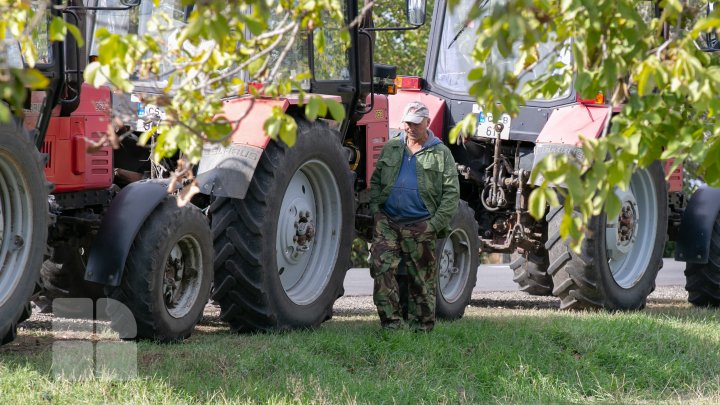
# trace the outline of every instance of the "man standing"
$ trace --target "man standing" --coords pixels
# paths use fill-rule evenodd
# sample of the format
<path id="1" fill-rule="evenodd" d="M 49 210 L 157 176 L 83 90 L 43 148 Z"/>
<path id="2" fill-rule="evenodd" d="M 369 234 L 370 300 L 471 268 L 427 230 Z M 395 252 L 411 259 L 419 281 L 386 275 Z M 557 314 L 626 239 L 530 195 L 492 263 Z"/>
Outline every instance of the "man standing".
<path id="1" fill-rule="evenodd" d="M 398 286 L 395 276 L 401 260 L 406 267 L 409 283 L 408 322 L 414 330 L 429 331 L 433 329 L 435 320 L 437 269 L 435 254 L 435 243 L 437 238 L 447 235 L 450 221 L 457 210 L 459 201 L 458 177 L 455 162 L 450 151 L 428 128 L 430 121 L 428 107 L 419 102 L 411 102 L 405 107 L 402 119 L 404 131 L 399 137 L 389 140 L 383 148 L 371 180 L 371 194 L 370 209 L 374 216 L 374 232 L 371 253 L 371 274 L 374 279 L 374 300 L 383 328 L 396 329 L 402 325 Z"/>

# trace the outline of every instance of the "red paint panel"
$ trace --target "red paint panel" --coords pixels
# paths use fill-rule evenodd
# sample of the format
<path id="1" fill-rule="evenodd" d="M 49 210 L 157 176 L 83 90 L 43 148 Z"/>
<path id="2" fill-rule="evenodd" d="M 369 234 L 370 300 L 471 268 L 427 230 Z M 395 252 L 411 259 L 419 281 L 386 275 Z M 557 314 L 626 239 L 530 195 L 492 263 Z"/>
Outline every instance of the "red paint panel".
<path id="1" fill-rule="evenodd" d="M 374 122 L 366 125 L 366 143 L 365 147 L 366 161 L 366 172 L 365 174 L 367 187 L 369 190 L 370 184 L 370 179 L 378 161 L 381 151 L 389 136 L 389 128 L 387 122 Z"/>
<path id="2" fill-rule="evenodd" d="M 84 136 L 77 134 L 72 137 L 71 142 L 71 153 L 72 151 L 71 159 L 72 173 L 75 175 L 80 175 L 85 173 L 86 167 L 86 153 L 87 147 Z"/>
<path id="3" fill-rule="evenodd" d="M 384 95 L 375 95 L 374 99 L 373 110 L 366 114 L 358 121 L 357 125 L 359 126 L 366 125 L 370 123 L 384 123 L 387 128 L 388 114 L 388 97 Z M 366 100 L 366 105 L 370 105 L 371 101 L 371 97 L 369 95 Z"/>
<path id="4" fill-rule="evenodd" d="M 42 152 L 50 154 L 45 169 L 46 178 L 55 184 L 54 194 L 65 192 L 85 190 L 96 190 L 109 188 L 112 184 L 113 168 L 112 150 L 111 146 L 105 146 L 94 152 L 88 153 L 87 148 L 89 144 L 88 140 L 97 141 L 105 134 L 108 125 L 107 118 L 103 115 L 86 117 L 52 117 L 49 126 Z"/>
<path id="5" fill-rule="evenodd" d="M 109 116 L 111 109 L 111 90 L 107 87 L 96 88 L 86 83 L 83 83 L 81 89 L 81 93 L 80 102 L 76 110 L 70 115 L 75 116 Z"/>
<path id="6" fill-rule="evenodd" d="M 266 134 L 263 128 L 263 124 L 272 113 L 273 107 L 277 106 L 286 110 L 290 104 L 289 100 L 256 99 L 254 103 L 251 103 L 252 99 L 248 97 L 227 100 L 224 105 L 224 115 L 230 121 L 234 121 L 248 113 L 237 125 L 233 125 L 232 143 L 239 144 L 244 144 L 258 147 L 264 149 L 267 145 L 270 139 Z M 248 110 L 252 105 L 252 109 L 248 112 Z"/>
<path id="7" fill-rule="evenodd" d="M 246 114 L 247 110 L 252 105 L 252 109 L 244 119 L 237 125 L 233 126 L 234 133 L 231 138 L 233 144 L 244 144 L 258 147 L 264 149 L 268 144 L 270 139 L 266 134 L 263 128 L 264 123 L 268 117 L 272 114 L 273 107 L 277 106 L 281 108 L 285 111 L 291 105 L 295 105 L 299 104 L 299 97 L 295 95 L 291 95 L 286 98 L 278 100 L 258 98 L 251 104 L 252 98 L 245 97 L 227 100 L 224 105 L 224 115 L 228 120 L 233 121 Z M 342 100 L 339 96 L 333 95 L 320 95 L 322 98 L 334 100 L 339 102 Z"/>
<path id="8" fill-rule="evenodd" d="M 430 112 L 431 123 L 429 127 L 437 137 L 442 139 L 446 136 L 443 132 L 443 126 L 445 107 L 445 100 L 441 98 L 421 92 L 415 91 L 407 91 L 399 90 L 397 94 L 388 96 L 389 104 L 389 127 L 393 129 L 402 129 L 401 121 L 404 108 L 407 103 L 414 101 L 419 101 L 425 104 L 428 108 Z"/>
<path id="9" fill-rule="evenodd" d="M 537 138 L 537 143 L 565 144 L 566 145 L 579 145 L 579 135 L 589 138 L 596 138 L 601 134 L 605 124 L 605 120 L 608 116 L 608 107 L 598 107 L 579 104 L 575 104 L 570 106 L 559 108 L 553 111 L 548 121 Z"/>
<path id="10" fill-rule="evenodd" d="M 333 100 L 338 102 L 342 102 L 342 98 L 338 95 L 331 95 L 323 94 L 314 93 L 304 96 L 306 101 L 310 95 L 314 96 L 318 96 L 324 99 L 329 100 Z M 300 99 L 297 94 L 293 93 L 284 97 L 291 105 L 296 105 L 300 104 Z"/>
<path id="11" fill-rule="evenodd" d="M 683 168 L 681 163 L 669 176 L 668 181 L 668 192 L 673 192 L 682 191 L 683 187 Z M 664 171 L 667 177 L 669 171 L 674 163 L 674 159 L 670 159 L 664 163 Z"/>

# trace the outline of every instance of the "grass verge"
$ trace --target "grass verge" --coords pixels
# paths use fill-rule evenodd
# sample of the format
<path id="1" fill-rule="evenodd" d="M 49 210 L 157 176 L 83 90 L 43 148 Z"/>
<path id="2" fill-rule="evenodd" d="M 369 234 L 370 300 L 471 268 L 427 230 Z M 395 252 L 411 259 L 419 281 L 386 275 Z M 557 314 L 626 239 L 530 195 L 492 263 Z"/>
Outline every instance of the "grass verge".
<path id="1" fill-rule="evenodd" d="M 681 304 L 632 313 L 609 314 L 601 312 L 566 313 L 550 309 L 515 310 L 469 307 L 467 315 L 456 323 L 440 323 L 430 335 L 405 331 L 381 332 L 375 315 L 370 312 L 359 315 L 337 315 L 317 330 L 275 334 L 235 335 L 221 325 L 206 322 L 192 338 L 182 344 L 166 345 L 142 342 L 137 345 L 138 378 L 122 381 L 99 377 L 76 382 L 52 377 L 52 343 L 62 338 L 44 331 L 24 332 L 15 343 L 0 348 L 0 402 L 5 403 L 254 403 L 509 403 L 630 403 L 647 401 L 720 403 L 720 313 Z"/>

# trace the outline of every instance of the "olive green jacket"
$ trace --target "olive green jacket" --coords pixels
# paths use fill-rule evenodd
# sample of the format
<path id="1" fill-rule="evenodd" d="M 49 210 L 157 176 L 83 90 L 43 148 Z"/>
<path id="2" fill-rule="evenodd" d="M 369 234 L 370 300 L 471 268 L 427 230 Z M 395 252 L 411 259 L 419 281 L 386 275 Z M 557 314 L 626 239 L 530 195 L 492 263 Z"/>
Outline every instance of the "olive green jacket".
<path id="1" fill-rule="evenodd" d="M 454 159 L 448 147 L 440 142 L 416 153 L 417 180 L 420 197 L 431 215 L 428 223 L 437 233 L 438 237 L 444 237 L 448 233 L 450 221 L 457 211 L 459 202 L 459 188 L 458 175 Z M 373 215 L 379 211 L 390 194 L 400 170 L 403 153 L 405 147 L 404 134 L 388 141 L 382 150 L 375 169 L 371 177 L 370 188 L 370 210 Z"/>

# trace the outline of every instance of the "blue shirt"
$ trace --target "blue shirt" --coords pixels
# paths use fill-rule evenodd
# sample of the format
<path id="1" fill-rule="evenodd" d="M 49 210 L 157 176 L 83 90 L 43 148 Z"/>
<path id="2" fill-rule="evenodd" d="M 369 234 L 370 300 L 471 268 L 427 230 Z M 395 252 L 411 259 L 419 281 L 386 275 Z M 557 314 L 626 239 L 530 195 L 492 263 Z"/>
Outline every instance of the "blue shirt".
<path id="1" fill-rule="evenodd" d="M 429 138 L 418 152 L 412 155 L 406 146 L 404 150 L 400 169 L 392 190 L 383 205 L 383 209 L 388 216 L 393 220 L 402 222 L 429 218 L 430 214 L 420 196 L 417 180 L 417 162 L 416 155 L 426 149 L 442 142 L 429 131 Z M 401 135 L 401 140 L 405 140 L 405 133 Z"/>

